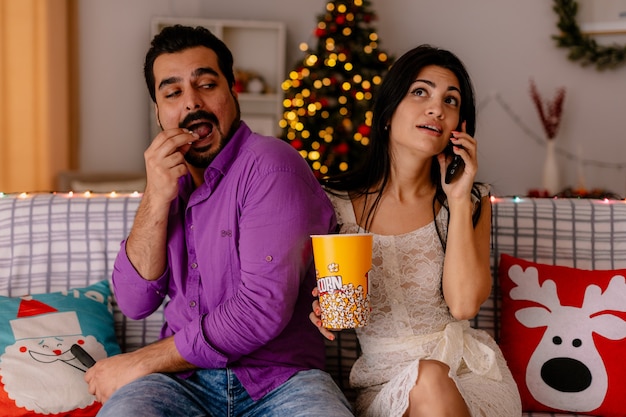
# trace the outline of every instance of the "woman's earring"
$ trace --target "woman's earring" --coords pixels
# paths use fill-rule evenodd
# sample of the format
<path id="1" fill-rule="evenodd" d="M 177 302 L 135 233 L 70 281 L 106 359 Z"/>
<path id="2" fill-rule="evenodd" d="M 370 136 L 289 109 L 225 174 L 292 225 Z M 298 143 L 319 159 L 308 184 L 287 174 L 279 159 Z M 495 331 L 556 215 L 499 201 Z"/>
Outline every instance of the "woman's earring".
<path id="1" fill-rule="evenodd" d="M 384 130 L 387 131 L 389 130 L 389 124 L 388 124 L 384 126 Z"/>

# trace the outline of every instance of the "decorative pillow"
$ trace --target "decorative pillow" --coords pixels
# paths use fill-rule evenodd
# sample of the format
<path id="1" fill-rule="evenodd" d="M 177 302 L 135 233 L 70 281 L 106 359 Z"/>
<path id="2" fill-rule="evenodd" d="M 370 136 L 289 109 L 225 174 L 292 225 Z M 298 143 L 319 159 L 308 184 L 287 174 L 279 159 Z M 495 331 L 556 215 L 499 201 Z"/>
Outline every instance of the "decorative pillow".
<path id="1" fill-rule="evenodd" d="M 61 292 L 12 298 L 0 296 L 0 409 L 3 417 L 43 415 L 52 416 L 94 416 L 101 406 L 89 392 L 84 377 L 86 369 L 71 353 L 70 348 L 75 343 L 81 345 L 95 360 L 118 354 L 120 349 L 115 336 L 110 287 L 108 281 L 102 281 L 88 287 Z"/>
<path id="2" fill-rule="evenodd" d="M 534 263 L 502 254 L 499 267 L 499 276 L 502 293 L 500 346 L 519 388 L 524 411 L 567 411 L 608 417 L 625 415 L 623 395 L 626 390 L 626 363 L 624 357 L 626 343 L 626 270 L 586 270 Z"/>

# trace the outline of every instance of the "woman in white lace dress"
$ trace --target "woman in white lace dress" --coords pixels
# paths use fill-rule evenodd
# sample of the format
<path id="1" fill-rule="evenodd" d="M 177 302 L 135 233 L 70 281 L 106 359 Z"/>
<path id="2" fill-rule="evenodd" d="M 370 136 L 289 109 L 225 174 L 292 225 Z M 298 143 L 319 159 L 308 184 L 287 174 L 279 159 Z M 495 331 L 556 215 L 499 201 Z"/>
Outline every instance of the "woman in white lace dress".
<path id="1" fill-rule="evenodd" d="M 373 266 L 369 274 L 372 312 L 370 323 L 357 331 L 363 353 L 351 370 L 351 384 L 359 390 L 356 408 L 357 415 L 370 417 L 463 416 L 517 417 L 521 415 L 521 404 L 517 388 L 498 346 L 488 334 L 470 327 L 468 320 L 475 316 L 492 289 L 489 261 L 491 212 L 488 187 L 474 183 L 477 170 L 477 142 L 473 137 L 475 129 L 475 100 L 470 78 L 460 60 L 450 52 L 424 45 L 405 53 L 393 66 L 382 84 L 374 109 L 369 155 L 364 166 L 346 175 L 324 181 L 336 210 L 341 233 L 371 232 L 374 236 Z M 461 157 L 465 165 L 449 184 L 443 179 L 453 156 L 444 152 L 450 141 L 453 145 L 453 153 Z M 332 333 L 320 326 L 319 305 L 316 301 L 311 318 L 325 336 L 332 339 Z"/>

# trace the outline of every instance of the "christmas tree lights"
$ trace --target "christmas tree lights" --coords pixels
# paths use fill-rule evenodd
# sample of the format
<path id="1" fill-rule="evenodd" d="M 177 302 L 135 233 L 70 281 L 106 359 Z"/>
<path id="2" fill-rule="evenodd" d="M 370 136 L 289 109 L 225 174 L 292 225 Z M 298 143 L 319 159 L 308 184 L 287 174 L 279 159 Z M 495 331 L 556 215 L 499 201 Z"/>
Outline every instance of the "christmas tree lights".
<path id="1" fill-rule="evenodd" d="M 335 0 L 327 2 L 325 13 L 318 16 L 318 23 L 314 33 L 318 45 L 311 47 L 305 43 L 299 45 L 305 56 L 281 86 L 285 94 L 283 119 L 279 122 L 282 129 L 281 138 L 287 141 L 300 152 L 318 177 L 337 174 L 351 169 L 361 161 L 369 141 L 371 125 L 373 98 L 382 79 L 393 59 L 380 49 L 378 36 L 372 24 L 377 15 L 370 9 L 370 0 Z"/>

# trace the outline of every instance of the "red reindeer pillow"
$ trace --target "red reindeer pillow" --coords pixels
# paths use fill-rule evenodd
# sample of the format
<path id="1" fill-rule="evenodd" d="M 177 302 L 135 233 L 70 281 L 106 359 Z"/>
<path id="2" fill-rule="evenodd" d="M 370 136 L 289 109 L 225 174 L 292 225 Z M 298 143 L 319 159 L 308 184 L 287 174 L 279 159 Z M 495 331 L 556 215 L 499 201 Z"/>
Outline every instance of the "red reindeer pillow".
<path id="1" fill-rule="evenodd" d="M 502 294 L 500 346 L 520 391 L 524 411 L 567 411 L 609 417 L 626 415 L 623 394 L 626 390 L 626 298 L 626 270 L 587 270 L 533 263 L 502 254 L 499 267 L 499 275 Z"/>

